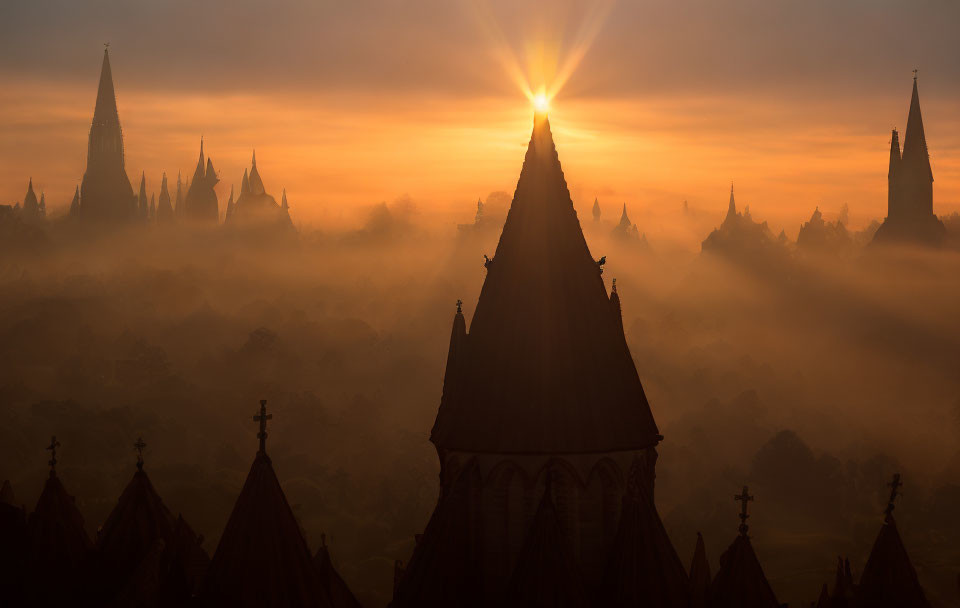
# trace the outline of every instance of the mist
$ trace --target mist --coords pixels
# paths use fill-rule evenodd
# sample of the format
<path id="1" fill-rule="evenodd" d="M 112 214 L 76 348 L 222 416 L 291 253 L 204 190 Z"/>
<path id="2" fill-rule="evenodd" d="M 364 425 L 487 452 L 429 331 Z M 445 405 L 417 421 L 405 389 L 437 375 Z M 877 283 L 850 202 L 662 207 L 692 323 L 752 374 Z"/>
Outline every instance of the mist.
<path id="1" fill-rule="evenodd" d="M 133 441 L 145 438 L 145 467 L 168 508 L 185 516 L 212 553 L 256 449 L 254 414 L 260 399 L 267 399 L 273 415 L 268 444 L 280 482 L 313 550 L 324 532 L 338 568 L 365 606 L 385 605 L 391 596 L 394 559 L 406 560 L 437 499 L 438 462 L 427 436 L 438 407 L 455 302 L 462 299 L 468 322 L 484 278 L 483 255 L 494 251 L 511 195 L 492 191 L 480 222 L 475 222 L 476 204 L 463 204 L 458 221 L 437 220 L 408 196 L 368 206 L 359 222 L 340 230 L 306 230 L 284 242 L 259 243 L 212 231 L 147 226 L 107 232 L 57 219 L 7 248 L 0 263 L 0 388 L 7 424 L 0 426 L 0 478 L 10 478 L 18 502 L 32 507 L 46 477 L 45 445 L 53 433 L 61 441 L 59 475 L 77 500 L 90 535 L 102 524 L 135 467 Z M 712 566 L 737 531 L 735 491 L 748 482 L 756 498 L 750 530 L 766 572 L 781 601 L 805 606 L 832 575 L 837 555 L 849 556 L 856 572 L 863 564 L 880 522 L 890 473 L 901 472 L 907 485 L 897 511 L 907 546 L 931 601 L 955 606 L 960 466 L 960 324 L 958 320 L 960 255 L 956 250 L 876 249 L 856 245 L 845 255 L 810 253 L 789 240 L 761 259 L 727 251 L 700 251 L 699 241 L 720 224 L 723 198 L 712 206 L 631 211 L 645 245 L 614 233 L 621 205 L 602 200 L 600 221 L 581 210 L 580 219 L 593 257 L 608 256 L 603 277 L 609 289 L 615 277 L 629 346 L 662 434 L 655 500 L 682 560 L 689 561 L 697 531 L 703 532 Z"/>

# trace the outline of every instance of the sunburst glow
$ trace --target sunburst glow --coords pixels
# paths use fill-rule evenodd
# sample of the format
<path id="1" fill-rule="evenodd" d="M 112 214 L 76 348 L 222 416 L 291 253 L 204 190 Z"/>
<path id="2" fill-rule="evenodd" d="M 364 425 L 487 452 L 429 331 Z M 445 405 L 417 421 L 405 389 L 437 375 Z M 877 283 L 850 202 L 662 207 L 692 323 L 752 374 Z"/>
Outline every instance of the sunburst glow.
<path id="1" fill-rule="evenodd" d="M 546 113 L 549 108 L 549 100 L 546 94 L 541 92 L 533 96 L 532 101 L 533 105 L 535 109 L 538 113 Z"/>

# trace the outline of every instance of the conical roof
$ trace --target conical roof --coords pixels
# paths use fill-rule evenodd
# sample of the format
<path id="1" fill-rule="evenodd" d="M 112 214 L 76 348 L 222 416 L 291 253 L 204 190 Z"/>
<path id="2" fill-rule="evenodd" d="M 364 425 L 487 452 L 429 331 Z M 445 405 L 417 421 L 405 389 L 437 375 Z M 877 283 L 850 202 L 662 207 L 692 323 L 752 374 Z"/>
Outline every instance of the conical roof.
<path id="1" fill-rule="evenodd" d="M 708 602 L 711 579 L 710 568 L 706 554 L 704 541 L 701 533 L 698 532 L 696 545 L 689 572 L 691 608 L 706 608 Z"/>
<path id="2" fill-rule="evenodd" d="M 711 585 L 709 608 L 779 608 L 780 604 L 768 582 L 750 541 L 749 536 L 742 532 L 721 556 L 719 569 Z"/>
<path id="3" fill-rule="evenodd" d="M 628 216 L 626 204 L 624 203 L 622 208 L 622 212 L 619 224 L 621 227 L 625 227 L 629 228 L 632 224 Z"/>
<path id="4" fill-rule="evenodd" d="M 168 187 L 167 177 L 165 173 L 163 173 L 161 186 L 161 190 L 158 201 L 157 214 L 158 221 L 167 221 L 172 219 L 174 212 Z"/>
<path id="5" fill-rule="evenodd" d="M 735 219 L 737 214 L 735 201 L 733 184 L 731 184 L 731 187 L 727 214 L 725 218 L 724 222 L 729 221 Z"/>
<path id="6" fill-rule="evenodd" d="M 688 608 L 690 604 L 689 581 L 687 574 L 669 538 L 655 507 L 639 482 L 634 477 L 623 500 L 619 525 L 606 574 L 604 587 L 608 595 L 608 601 L 605 605 L 616 608 L 632 608 L 639 606 L 654 608 Z"/>
<path id="7" fill-rule="evenodd" d="M 169 542 L 172 538 L 174 523 L 173 517 L 155 490 L 145 471 L 138 468 L 103 525 L 97 539 L 97 547 L 104 578 L 106 589 L 118 589 L 125 584 L 141 561 L 158 541 Z"/>
<path id="8" fill-rule="evenodd" d="M 600 209 L 598 198 L 595 199 L 592 209 L 592 215 L 595 221 L 599 220 L 601 216 L 601 207 Z"/>
<path id="9" fill-rule="evenodd" d="M 241 184 L 241 196 L 250 192 L 250 186 L 249 177 L 247 169 L 245 169 Z"/>
<path id="10" fill-rule="evenodd" d="M 660 438 L 635 367 L 612 314 L 597 262 L 592 258 L 573 207 L 546 116 L 537 116 L 517 188 L 464 344 L 464 360 L 454 391 L 445 391 L 430 439 L 440 448 L 481 452 L 520 453 L 595 452 L 634 449 L 655 445 Z"/>
<path id="11" fill-rule="evenodd" d="M 257 168 L 255 151 L 254 149 L 252 160 L 252 166 L 249 175 L 249 186 L 252 194 L 256 195 L 265 193 L 265 188 Z"/>
<path id="12" fill-rule="evenodd" d="M 480 564 L 474 561 L 476 538 L 471 533 L 471 480 L 479 484 L 479 473 L 474 465 L 461 473 L 450 489 L 443 494 L 414 550 L 413 555 L 396 586 L 390 608 L 446 608 L 454 605 L 460 608 L 475 608 L 481 605 Z"/>
<path id="13" fill-rule="evenodd" d="M 210 185 L 216 184 L 219 180 L 212 164 L 212 159 L 207 158 L 206 165 L 205 178 Z"/>
<path id="14" fill-rule="evenodd" d="M 28 549 L 27 562 L 38 572 L 43 570 L 69 572 L 75 571 L 88 559 L 92 544 L 85 530 L 83 518 L 76 506 L 74 497 L 68 494 L 55 472 L 51 471 L 35 508 L 28 520 Z"/>
<path id="15" fill-rule="evenodd" d="M 577 564 L 568 554 L 559 517 L 551 495 L 551 484 L 548 482 L 508 585 L 505 600 L 501 605 L 518 608 L 586 608 L 592 604 L 587 595 Z"/>
<path id="16" fill-rule="evenodd" d="M 23 206 L 24 211 L 31 213 L 36 212 L 39 208 L 39 204 L 32 183 L 32 178 L 30 178 L 27 192 L 24 197 Z"/>
<path id="17" fill-rule="evenodd" d="M 895 177 L 901 158 L 901 151 L 898 132 L 896 128 L 893 128 L 891 135 L 891 140 L 890 157 L 888 169 L 888 178 L 892 179 Z"/>
<path id="18" fill-rule="evenodd" d="M 203 179 L 205 174 L 205 160 L 203 146 L 203 138 L 201 138 L 199 156 L 198 161 L 193 178 L 193 181 L 196 182 Z"/>
<path id="19" fill-rule="evenodd" d="M 93 125 L 119 126 L 119 119 L 108 49 L 105 49 L 103 59 L 93 119 Z"/>
<path id="20" fill-rule="evenodd" d="M 314 562 L 320 575 L 321 581 L 333 608 L 363 608 L 351 591 L 344 580 L 333 566 L 326 540 L 326 535 L 321 535 L 321 544 L 314 557 Z"/>
<path id="21" fill-rule="evenodd" d="M 208 604 L 215 606 L 277 608 L 290 606 L 315 607 L 328 607 L 330 603 L 326 596 L 306 542 L 274 472 L 270 458 L 264 451 L 259 450 L 233 509 L 208 570 L 204 594 Z"/>
<path id="22" fill-rule="evenodd" d="M 905 168 L 911 169 L 933 181 L 933 176 L 929 161 L 929 157 L 921 112 L 916 78 L 914 78 L 911 101 L 903 147 L 902 162 Z"/>
<path id="23" fill-rule="evenodd" d="M 892 514 L 888 514 L 876 539 L 862 574 L 856 595 L 858 608 L 930 608 L 920 583 L 917 574 L 902 541 Z"/>

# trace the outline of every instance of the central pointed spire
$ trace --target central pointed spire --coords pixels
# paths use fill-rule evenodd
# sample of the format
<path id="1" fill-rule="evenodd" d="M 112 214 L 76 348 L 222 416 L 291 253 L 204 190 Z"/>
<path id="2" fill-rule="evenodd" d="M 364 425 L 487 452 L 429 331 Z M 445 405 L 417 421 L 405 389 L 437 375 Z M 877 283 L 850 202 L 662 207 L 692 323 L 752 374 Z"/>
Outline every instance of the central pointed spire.
<path id="1" fill-rule="evenodd" d="M 464 346 L 457 378 L 449 378 L 452 390 L 445 390 L 431 438 L 438 447 L 486 452 L 576 452 L 642 448 L 657 444 L 658 432 L 616 316 L 612 312 L 598 266 L 587 246 L 563 173 L 546 114 L 537 114 L 516 190 L 495 255 L 491 262 Z"/>
<path id="2" fill-rule="evenodd" d="M 104 53 L 93 121 L 96 124 L 106 125 L 119 124 L 119 119 L 108 49 L 104 48 Z"/>

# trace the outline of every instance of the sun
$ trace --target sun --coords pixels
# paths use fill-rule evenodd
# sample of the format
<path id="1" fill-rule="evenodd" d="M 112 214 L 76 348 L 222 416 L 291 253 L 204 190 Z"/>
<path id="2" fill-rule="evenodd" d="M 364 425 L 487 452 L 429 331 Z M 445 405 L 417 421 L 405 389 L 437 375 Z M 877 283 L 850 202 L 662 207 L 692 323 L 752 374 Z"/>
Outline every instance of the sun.
<path id="1" fill-rule="evenodd" d="M 536 111 L 542 113 L 546 113 L 549 108 L 549 99 L 545 93 L 541 92 L 532 97 L 532 102 Z"/>

